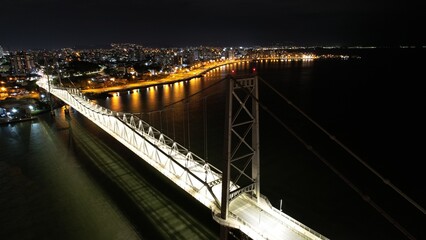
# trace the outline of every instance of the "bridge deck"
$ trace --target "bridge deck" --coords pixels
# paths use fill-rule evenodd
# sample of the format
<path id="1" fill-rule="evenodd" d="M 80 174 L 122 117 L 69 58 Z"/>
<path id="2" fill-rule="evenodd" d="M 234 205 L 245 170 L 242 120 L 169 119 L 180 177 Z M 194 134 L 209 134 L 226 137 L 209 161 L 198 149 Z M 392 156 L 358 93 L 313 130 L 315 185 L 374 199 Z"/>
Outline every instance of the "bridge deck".
<path id="1" fill-rule="evenodd" d="M 239 229 L 253 239 L 328 239 L 283 213 L 272 207 L 266 198 L 262 198 L 259 202 L 254 201 L 248 194 L 241 194 L 230 203 L 230 211 L 228 219 L 224 220 L 218 217 L 221 195 L 220 191 L 221 187 L 220 171 L 209 165 L 204 161 L 180 146 L 173 141 L 173 145 L 167 145 L 166 136 L 144 122 L 126 114 L 113 113 L 91 102 L 75 89 L 71 91 L 62 88 L 48 88 L 47 83 L 47 78 L 43 78 L 36 84 L 46 89 L 78 111 L 125 145 L 188 193 L 212 210 L 214 219 L 221 224 Z"/>

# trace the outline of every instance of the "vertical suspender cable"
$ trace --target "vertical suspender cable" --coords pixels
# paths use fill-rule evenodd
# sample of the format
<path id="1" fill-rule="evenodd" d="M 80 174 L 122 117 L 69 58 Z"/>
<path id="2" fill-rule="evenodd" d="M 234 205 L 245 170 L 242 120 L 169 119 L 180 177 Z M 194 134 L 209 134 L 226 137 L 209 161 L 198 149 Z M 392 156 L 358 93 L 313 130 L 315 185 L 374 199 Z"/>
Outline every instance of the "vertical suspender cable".
<path id="1" fill-rule="evenodd" d="M 183 132 L 182 130 L 183 137 L 183 141 L 185 147 L 186 145 L 186 131 L 185 122 L 185 118 L 186 114 L 185 113 L 185 108 L 186 110 L 185 106 L 183 106 L 183 110 L 184 112 L 182 116 L 183 119 L 182 120 Z"/>
<path id="2" fill-rule="evenodd" d="M 168 122 L 167 109 L 165 113 L 166 128 L 166 134 L 169 135 L 169 131 Z"/>
<path id="3" fill-rule="evenodd" d="M 204 158 L 207 162 L 208 160 L 208 142 L 207 133 L 208 135 L 207 128 L 207 106 L 206 101 L 207 97 L 205 97 L 203 103 L 203 111 L 204 129 Z"/>
<path id="4" fill-rule="evenodd" d="M 162 111 L 164 110 L 160 110 L 159 112 L 160 116 L 160 129 L 161 133 L 163 133 L 162 120 Z"/>
<path id="5" fill-rule="evenodd" d="M 172 109 L 172 122 L 173 134 L 173 138 L 175 141 L 176 137 L 175 124 L 175 120 L 174 107 Z"/>
<path id="6" fill-rule="evenodd" d="M 186 104 L 187 114 L 187 124 L 188 140 L 188 149 L 189 151 L 191 147 L 190 136 L 190 125 L 189 110 L 189 102 L 188 100 Z"/>

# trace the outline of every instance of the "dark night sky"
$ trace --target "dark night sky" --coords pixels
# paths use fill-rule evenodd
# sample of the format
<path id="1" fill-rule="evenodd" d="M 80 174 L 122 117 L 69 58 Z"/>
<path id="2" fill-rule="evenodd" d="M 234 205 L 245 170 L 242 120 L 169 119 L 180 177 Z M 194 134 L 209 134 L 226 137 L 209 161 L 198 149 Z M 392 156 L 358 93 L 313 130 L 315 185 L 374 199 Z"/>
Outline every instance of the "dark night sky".
<path id="1" fill-rule="evenodd" d="M 151 0 L 147 1 L 137 0 L 0 0 L 0 45 L 7 50 L 72 47 L 79 46 L 107 44 L 114 42 L 122 42 L 135 43 L 153 47 L 179 47 L 205 45 L 215 46 L 262 45 L 280 44 L 293 45 L 426 45 L 424 34 L 424 16 L 425 2 L 412 0 L 396 2 L 380 0 L 327 0 L 216 0 L 212 1 L 196 0 Z"/>

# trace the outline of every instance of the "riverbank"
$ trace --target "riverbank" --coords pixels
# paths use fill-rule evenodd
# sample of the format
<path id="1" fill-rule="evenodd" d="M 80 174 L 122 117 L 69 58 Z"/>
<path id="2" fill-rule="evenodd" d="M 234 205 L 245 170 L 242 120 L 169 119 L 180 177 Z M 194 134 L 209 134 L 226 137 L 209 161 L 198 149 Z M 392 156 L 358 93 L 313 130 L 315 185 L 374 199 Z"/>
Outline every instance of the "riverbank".
<path id="1" fill-rule="evenodd" d="M 0 119 L 0 125 L 4 125 L 17 123 L 21 122 L 30 121 L 37 121 L 38 119 L 38 117 L 27 117 L 27 118 L 11 119 L 5 119 L 7 120 Z"/>
<path id="2" fill-rule="evenodd" d="M 0 125 L 5 125 L 28 121 L 34 121 L 38 120 L 37 115 L 50 111 L 50 106 L 47 102 L 43 102 L 37 99 L 29 98 L 21 98 L 17 99 L 13 98 L 8 98 L 8 99 L 0 101 Z"/>
<path id="3" fill-rule="evenodd" d="M 110 87 L 100 88 L 86 89 L 82 90 L 83 93 L 94 96 L 96 95 L 103 94 L 110 92 L 129 90 L 137 88 L 146 87 L 165 84 L 172 83 L 189 80 L 193 78 L 201 77 L 207 72 L 219 67 L 230 64 L 247 61 L 245 60 L 230 60 L 222 62 L 211 64 L 207 66 L 201 67 L 194 70 L 188 72 L 182 73 L 171 74 L 166 77 L 160 79 L 154 80 L 149 80 L 126 84 L 125 85 Z"/>

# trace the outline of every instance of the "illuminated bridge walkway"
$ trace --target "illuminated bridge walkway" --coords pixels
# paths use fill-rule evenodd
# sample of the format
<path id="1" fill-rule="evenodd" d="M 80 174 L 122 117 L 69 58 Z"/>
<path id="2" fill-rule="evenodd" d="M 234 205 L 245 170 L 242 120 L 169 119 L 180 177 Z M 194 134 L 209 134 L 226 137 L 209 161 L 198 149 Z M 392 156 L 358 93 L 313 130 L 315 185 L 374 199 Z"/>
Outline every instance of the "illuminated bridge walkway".
<path id="1" fill-rule="evenodd" d="M 77 89 L 66 89 L 48 85 L 45 78 L 37 82 L 39 86 L 49 91 L 54 95 L 92 121 L 151 165 L 212 211 L 213 217 L 220 225 L 239 229 L 252 239 L 328 239 L 275 208 L 270 204 L 266 197 L 262 196 L 257 199 L 246 193 L 239 194 L 229 202 L 229 210 L 226 220 L 221 218 L 222 172 L 218 169 L 201 158 L 188 150 L 139 118 L 131 114 L 115 112 L 95 104 L 88 99 Z M 237 185 L 230 183 L 231 190 L 239 189 Z"/>

